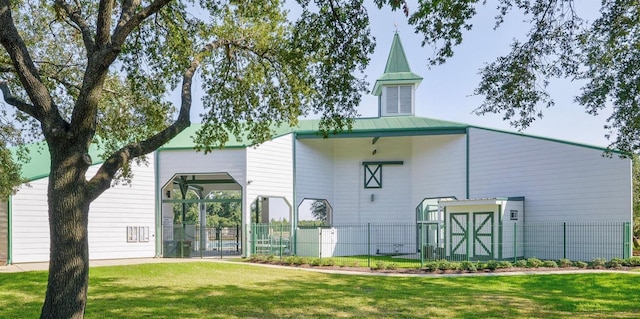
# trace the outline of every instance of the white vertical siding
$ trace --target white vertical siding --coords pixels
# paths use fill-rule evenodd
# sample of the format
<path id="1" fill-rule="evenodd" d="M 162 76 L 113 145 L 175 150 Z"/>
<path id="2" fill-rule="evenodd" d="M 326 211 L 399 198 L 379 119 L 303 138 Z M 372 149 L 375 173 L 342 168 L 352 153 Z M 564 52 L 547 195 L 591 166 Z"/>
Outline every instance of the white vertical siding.
<path id="1" fill-rule="evenodd" d="M 611 158 L 604 157 L 601 150 L 541 139 L 479 129 L 470 129 L 470 198 L 521 196 L 525 196 L 525 222 L 570 221 L 574 222 L 589 221 L 626 222 L 631 221 L 632 212 L 631 183 L 631 160 L 622 159 L 615 155 Z"/>
<path id="2" fill-rule="evenodd" d="M 170 181 L 175 174 L 188 173 L 227 173 L 244 187 L 246 182 L 245 172 L 246 152 L 245 148 L 229 148 L 231 149 L 214 150 L 206 155 L 204 152 L 197 152 L 193 150 L 163 150 L 158 152 L 159 156 L 158 163 L 158 178 L 160 188 Z"/>
<path id="3" fill-rule="evenodd" d="M 120 185 L 110 188 L 91 204 L 89 215 L 89 255 L 91 259 L 101 259 L 147 257 L 153 257 L 155 253 L 155 221 L 154 178 L 153 155 L 151 155 L 149 166 L 133 166 L 134 177 L 131 185 Z M 47 189 L 48 177 L 30 182 L 30 186 L 24 186 L 12 198 L 12 261 L 16 263 L 29 262 L 47 261 L 49 257 L 49 233 L 48 222 Z M 126 243 L 126 226 L 148 226 L 150 234 L 149 242 Z M 90 176 L 98 169 L 99 164 L 90 168 L 86 176 Z"/>
<path id="4" fill-rule="evenodd" d="M 117 185 L 110 188 L 91 204 L 88 229 L 89 233 L 90 259 L 99 259 L 130 258 L 151 257 L 155 256 L 155 239 L 156 235 L 155 222 L 155 178 L 154 154 L 149 154 L 149 165 L 133 166 L 133 172 L 134 176 L 131 185 Z M 127 226 L 148 227 L 149 233 L 149 242 L 127 242 Z M 93 166 L 86 176 L 92 176 L 97 170 L 99 166 Z"/>
<path id="5" fill-rule="evenodd" d="M 27 262 L 49 261 L 49 234 L 48 219 L 47 188 L 48 178 L 44 178 L 35 181 L 31 181 L 28 186 L 23 185 L 19 190 L 12 198 L 12 262 L 16 263 Z"/>
<path id="6" fill-rule="evenodd" d="M 346 138 L 334 140 L 334 156 L 333 177 L 334 200 L 333 205 L 334 213 L 333 224 L 370 223 L 386 223 L 395 222 L 400 223 L 413 222 L 415 218 L 414 208 L 411 202 L 411 178 L 412 172 L 411 149 L 412 145 L 409 138 L 397 137 L 382 137 L 374 145 L 371 138 Z M 393 161 L 404 161 L 404 165 L 382 165 L 382 188 L 376 189 L 364 189 L 364 170 L 363 161 Z M 376 149 L 376 155 L 371 153 Z M 375 197 L 371 202 L 371 195 Z"/>
<path id="7" fill-rule="evenodd" d="M 412 188 L 412 203 L 416 207 L 424 198 L 443 197 L 454 196 L 460 199 L 466 198 L 466 135 L 441 135 L 439 136 L 417 136 L 412 138 L 413 159 Z"/>
<path id="8" fill-rule="evenodd" d="M 333 204 L 333 140 L 327 139 L 304 139 L 296 141 L 296 157 L 295 161 L 296 169 L 296 198 L 298 206 L 305 198 L 314 199 L 327 199 L 332 206 Z"/>
<path id="9" fill-rule="evenodd" d="M 249 217 L 250 211 L 249 207 L 251 203 L 258 196 L 264 196 L 281 197 L 285 198 L 290 205 L 294 205 L 293 198 L 293 135 L 289 134 L 266 142 L 258 146 L 247 149 L 246 168 L 247 180 L 252 180 L 251 184 L 247 186 L 247 202 L 245 207 L 246 217 L 245 221 L 249 221 Z"/>
<path id="10" fill-rule="evenodd" d="M 0 201 L 0 261 L 7 261 L 8 257 L 8 226 L 9 228 L 8 221 L 8 203 Z"/>
<path id="11" fill-rule="evenodd" d="M 156 177 L 161 188 L 172 180 L 175 174 L 179 174 L 192 173 L 196 174 L 200 173 L 204 174 L 209 173 L 227 173 L 243 188 L 243 207 L 247 207 L 246 162 L 246 148 L 230 148 L 228 149 L 217 149 L 207 154 L 193 150 L 162 150 L 158 152 L 158 176 Z M 163 211 L 162 217 L 173 218 L 172 204 L 161 204 Z M 163 238 L 172 238 L 173 236 L 165 233 Z M 244 213 L 248 215 L 248 209 L 243 209 Z M 171 227 L 166 230 L 171 232 Z"/>

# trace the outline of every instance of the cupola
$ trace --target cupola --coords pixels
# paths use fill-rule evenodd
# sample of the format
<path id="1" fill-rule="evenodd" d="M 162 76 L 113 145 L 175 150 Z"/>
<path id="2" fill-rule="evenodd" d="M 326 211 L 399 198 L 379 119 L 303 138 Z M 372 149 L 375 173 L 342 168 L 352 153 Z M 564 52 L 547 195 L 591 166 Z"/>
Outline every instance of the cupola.
<path id="1" fill-rule="evenodd" d="M 412 72 L 408 62 L 397 31 L 394 36 L 384 72 L 382 76 L 376 80 L 372 93 L 378 97 L 378 102 L 379 116 L 415 115 L 415 90 L 421 82 L 423 78 Z"/>

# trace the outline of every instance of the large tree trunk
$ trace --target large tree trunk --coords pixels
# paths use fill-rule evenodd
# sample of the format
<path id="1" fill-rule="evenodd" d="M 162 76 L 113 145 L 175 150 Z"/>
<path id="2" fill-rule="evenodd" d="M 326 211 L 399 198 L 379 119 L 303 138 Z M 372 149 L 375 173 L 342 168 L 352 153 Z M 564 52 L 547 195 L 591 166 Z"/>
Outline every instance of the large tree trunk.
<path id="1" fill-rule="evenodd" d="M 83 318 L 87 297 L 89 265 L 88 244 L 88 221 L 89 201 L 86 195 L 86 179 L 85 174 L 90 162 L 84 150 L 73 151 L 66 147 L 49 143 L 51 155 L 51 173 L 49 178 L 48 199 L 50 234 L 50 258 L 48 282 L 46 297 L 41 314 L 41 318 Z"/>

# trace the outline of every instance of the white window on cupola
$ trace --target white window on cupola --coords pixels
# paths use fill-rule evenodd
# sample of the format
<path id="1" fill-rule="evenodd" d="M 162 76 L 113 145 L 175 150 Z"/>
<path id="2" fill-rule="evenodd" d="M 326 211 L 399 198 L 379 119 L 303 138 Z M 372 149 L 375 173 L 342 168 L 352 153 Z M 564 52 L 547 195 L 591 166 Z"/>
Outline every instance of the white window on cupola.
<path id="1" fill-rule="evenodd" d="M 413 109 L 412 100 L 412 86 L 406 85 L 404 86 L 387 86 L 385 89 L 386 96 L 385 99 L 385 114 L 390 115 L 411 115 Z"/>

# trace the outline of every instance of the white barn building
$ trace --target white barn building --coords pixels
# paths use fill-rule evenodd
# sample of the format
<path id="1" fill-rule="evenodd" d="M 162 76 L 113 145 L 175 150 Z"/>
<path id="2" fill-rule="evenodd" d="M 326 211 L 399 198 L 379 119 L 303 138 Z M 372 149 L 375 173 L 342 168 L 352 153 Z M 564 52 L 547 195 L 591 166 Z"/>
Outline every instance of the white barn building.
<path id="1" fill-rule="evenodd" d="M 192 137 L 200 125 L 194 125 L 150 156 L 150 165 L 135 167 L 133 185 L 112 187 L 92 204 L 89 219 L 90 259 L 104 259 L 176 255 L 176 239 L 193 241 L 187 249 L 204 250 L 209 249 L 205 221 L 201 217 L 201 227 L 174 227 L 174 205 L 180 203 L 199 204 L 203 212 L 207 203 L 230 201 L 206 195 L 223 189 L 241 193 L 242 225 L 236 246 L 245 257 L 256 252 L 257 238 L 250 225 L 272 221 L 268 207 L 277 200 L 284 204 L 290 235 L 299 231 L 298 222 L 308 200 L 324 200 L 330 208 L 327 223 L 333 234 L 329 255 L 396 252 L 410 254 L 427 248 L 441 257 L 463 255 L 487 259 L 503 259 L 515 257 L 562 258 L 589 260 L 595 257 L 627 257 L 630 253 L 632 210 L 631 160 L 617 156 L 605 157 L 603 148 L 415 116 L 415 91 L 422 78 L 411 72 L 399 39 L 396 34 L 384 74 L 376 82 L 373 93 L 379 97 L 379 117 L 356 119 L 351 131 L 324 138 L 318 133 L 318 120 L 301 120 L 298 127 L 276 129 L 273 139 L 258 146 L 232 140 L 224 149 L 205 154 L 195 151 Z M 5 203 L 0 203 L 0 259 L 13 264 L 48 260 L 49 247 L 46 191 L 48 156 L 32 152 L 34 159 L 23 168 L 23 175 L 31 181 L 29 187 L 23 187 Z M 530 245 L 526 251 L 509 244 L 543 237 L 552 242 L 557 234 L 549 230 L 563 227 L 560 237 L 576 237 L 582 246 L 599 246 L 604 239 L 585 238 L 567 231 L 567 225 L 605 223 L 618 225 L 607 246 L 596 255 L 576 249 L 558 252 Z M 337 248 L 341 238 L 354 237 L 342 225 L 362 225 L 383 223 L 413 224 L 414 230 L 383 239 L 368 250 Z M 317 248 L 310 249 L 301 243 L 307 234 L 303 228 L 298 234 L 298 242 L 285 244 L 288 254 L 317 255 Z M 543 233 L 517 230 L 514 225 L 550 223 Z M 198 199 L 186 200 L 176 196 L 182 189 L 198 192 Z"/>

